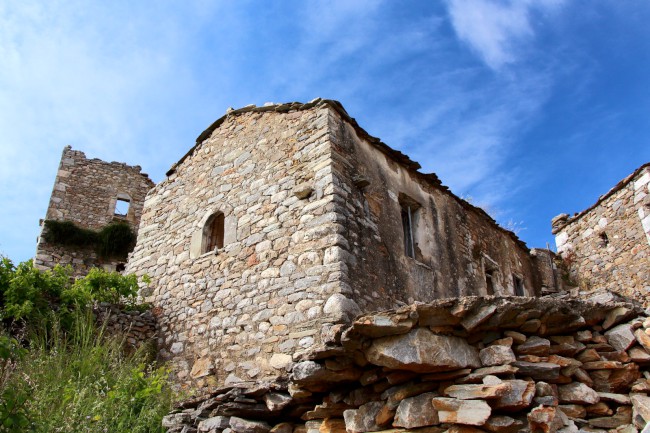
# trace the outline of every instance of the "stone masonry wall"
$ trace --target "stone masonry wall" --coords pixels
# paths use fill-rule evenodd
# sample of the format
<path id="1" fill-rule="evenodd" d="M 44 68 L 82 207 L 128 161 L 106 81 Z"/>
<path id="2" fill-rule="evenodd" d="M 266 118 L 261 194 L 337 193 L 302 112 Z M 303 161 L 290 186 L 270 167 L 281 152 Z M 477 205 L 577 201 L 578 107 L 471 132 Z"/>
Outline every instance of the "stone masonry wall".
<path id="1" fill-rule="evenodd" d="M 98 230 L 115 220 L 128 222 L 137 234 L 138 227 L 145 195 L 154 185 L 145 173 L 141 172 L 140 166 L 130 166 L 123 163 L 113 162 L 109 163 L 96 159 L 87 159 L 84 152 L 73 150 L 67 145 L 63 152 L 45 219 L 60 221 L 71 221 L 80 227 Z M 51 269 L 55 264 L 72 265 L 75 275 L 85 275 L 91 267 L 102 266 L 115 270 L 117 261 L 104 261 L 98 258 L 95 252 L 89 248 L 74 248 L 48 244 L 40 235 L 34 261 L 39 269 Z M 124 216 L 114 215 L 117 198 L 130 200 L 128 214 Z"/>
<path id="2" fill-rule="evenodd" d="M 553 229 L 556 239 L 557 252 L 562 256 L 570 282 L 579 286 L 584 292 L 599 289 L 609 289 L 638 300 L 648 305 L 650 300 L 650 164 L 646 164 L 622 181 L 590 208 L 572 217 L 563 214 L 553 219 Z"/>
<path id="3" fill-rule="evenodd" d="M 142 290 L 145 300 L 155 305 L 161 333 L 159 344 L 162 358 L 172 363 L 180 383 L 201 390 L 215 385 L 282 375 L 290 368 L 293 352 L 311 348 L 319 343 L 321 328 L 342 319 L 341 304 L 347 300 L 341 293 L 340 276 L 343 270 L 332 249 L 340 242 L 338 215 L 334 213 L 331 165 L 331 147 L 327 130 L 329 111 L 314 105 L 286 105 L 231 111 L 197 141 L 197 145 L 168 174 L 168 178 L 156 186 L 147 196 L 137 245 L 127 266 L 127 272 L 150 275 L 151 286 Z M 201 254 L 201 234 L 208 217 L 216 212 L 224 212 L 224 248 Z"/>
<path id="4" fill-rule="evenodd" d="M 142 312 L 134 310 L 126 310 L 117 305 L 105 303 L 101 303 L 93 307 L 93 312 L 97 320 L 98 325 L 104 327 L 104 334 L 109 336 L 120 335 L 124 336 L 127 347 L 131 349 L 135 349 L 140 347 L 145 344 L 149 344 L 156 341 L 156 320 L 151 311 L 147 310 Z"/>
<path id="5" fill-rule="evenodd" d="M 230 433 L 319 433 L 410 432 L 433 433 L 556 433 L 638 433 L 650 420 L 650 320 L 638 306 L 609 297 L 598 302 L 586 301 L 564 296 L 556 298 L 479 298 L 475 297 L 441 300 L 363 316 L 349 326 L 338 326 L 323 350 L 295 357 L 297 361 L 287 382 L 259 383 L 222 388 L 208 395 L 181 403 L 176 412 L 164 418 L 163 423 L 169 433 L 188 432 Z"/>
<path id="6" fill-rule="evenodd" d="M 343 234 L 347 241 L 345 255 L 349 280 L 354 289 L 354 298 L 364 311 L 390 308 L 400 303 L 427 302 L 445 297 L 486 294 L 515 295 L 515 275 L 523 285 L 522 295 L 535 296 L 541 285 L 539 273 L 527 248 L 514 234 L 501 228 L 483 211 L 456 197 L 433 175 L 424 175 L 417 171 L 418 164 L 381 144 L 373 144 L 370 140 L 379 140 L 363 135 L 336 112 L 331 117 L 332 140 L 338 211 L 344 217 Z M 414 236 L 416 257 L 411 259 L 405 253 L 400 201 L 411 200 L 420 205 L 413 215 Z M 485 272 L 492 272 L 493 292 L 488 294 Z"/>
<path id="7" fill-rule="evenodd" d="M 151 190 L 146 200 L 137 244 L 126 271 L 152 276 L 151 288 L 143 288 L 142 295 L 159 310 L 162 357 L 173 362 L 180 383 L 198 389 L 245 380 L 279 376 L 290 368 L 293 354 L 318 347 L 333 324 L 349 320 L 357 314 L 414 301 L 424 302 L 446 296 L 484 293 L 486 268 L 494 275 L 494 293 L 513 294 L 514 274 L 521 278 L 523 295 L 534 295 L 539 282 L 528 250 L 513 234 L 500 228 L 483 212 L 424 180 L 403 155 L 381 153 L 377 148 L 387 145 L 367 142 L 355 135 L 367 136 L 336 101 L 316 100 L 306 104 L 295 103 L 258 107 L 252 106 L 230 111 L 200 135 L 195 146 L 168 172 L 168 178 Z M 418 253 L 424 252 L 425 258 L 403 258 L 403 236 L 397 196 L 402 190 L 428 206 L 418 224 Z M 215 252 L 204 249 L 212 215 L 223 214 L 224 245 Z M 371 180 L 364 190 L 355 177 L 359 172 Z"/>

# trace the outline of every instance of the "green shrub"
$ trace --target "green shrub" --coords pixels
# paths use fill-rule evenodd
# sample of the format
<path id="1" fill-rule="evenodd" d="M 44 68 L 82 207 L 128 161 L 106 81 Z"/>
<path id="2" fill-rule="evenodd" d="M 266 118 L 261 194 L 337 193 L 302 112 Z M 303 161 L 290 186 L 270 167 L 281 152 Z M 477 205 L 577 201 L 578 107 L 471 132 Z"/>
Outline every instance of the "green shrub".
<path id="1" fill-rule="evenodd" d="M 67 331 L 54 324 L 32 341 L 32 347 L 20 363 L 3 390 L 15 390 L 29 397 L 22 402 L 21 413 L 30 425 L 21 431 L 50 432 L 162 432 L 161 418 L 171 410 L 172 393 L 169 381 L 169 372 L 164 368 L 157 368 L 150 364 L 145 347 L 128 356 L 122 349 L 123 341 L 121 336 L 108 336 L 95 326 L 92 314 L 76 312 L 73 328 Z"/>
<path id="2" fill-rule="evenodd" d="M 127 306 L 135 308 L 138 283 L 136 275 L 123 275 L 98 268 L 93 268 L 86 277 L 72 281 L 72 268 L 57 266 L 52 271 L 40 271 L 34 267 L 32 261 L 22 262 L 16 268 L 9 259 L 3 258 L 0 262 L 0 296 L 1 302 L 0 318 L 11 323 L 21 321 L 33 327 L 47 325 L 54 317 L 64 329 L 71 329 L 75 311 L 83 311 L 94 302 L 122 303 Z"/>
<path id="3" fill-rule="evenodd" d="M 136 298 L 138 287 L 138 281 L 136 275 L 122 275 L 118 273 L 105 271 L 99 268 L 94 268 L 89 271 L 86 277 L 77 280 L 71 289 L 72 298 L 78 298 L 77 293 L 83 293 L 88 295 L 94 300 L 102 302 L 108 302 L 116 304 L 123 302 L 129 304 L 133 304 Z"/>
<path id="4" fill-rule="evenodd" d="M 130 226 L 125 223 L 118 222 L 107 225 L 99 231 L 96 249 L 100 257 L 116 257 L 126 259 L 127 255 L 134 248 L 136 237 Z"/>
<path id="5" fill-rule="evenodd" d="M 44 320 L 50 311 L 60 309 L 67 310 L 70 306 L 61 303 L 61 295 L 70 285 L 70 269 L 57 266 L 52 271 L 42 272 L 33 267 L 32 261 L 22 262 L 15 268 L 9 259 L 3 259 L 0 267 L 3 281 L 2 292 L 2 317 L 11 321 L 22 320 L 34 323 Z"/>
<path id="6" fill-rule="evenodd" d="M 136 237 L 129 224 L 120 221 L 114 222 L 104 227 L 98 231 L 82 228 L 70 221 L 44 220 L 45 229 L 43 235 L 43 239 L 48 243 L 67 246 L 86 248 L 94 248 L 100 258 L 114 258 L 125 259 L 134 246 Z"/>
<path id="7" fill-rule="evenodd" d="M 92 246 L 97 242 L 98 234 L 95 230 L 84 229 L 79 227 L 71 221 L 66 221 L 44 220 L 45 229 L 43 235 L 44 240 L 50 243 L 71 246 L 76 246 L 81 247 Z"/>
<path id="8" fill-rule="evenodd" d="M 94 268 L 86 277 L 73 281 L 70 277 L 72 269 L 60 267 L 45 272 L 37 270 L 30 261 L 14 266 L 10 260 L 0 257 L 0 286 L 2 319 L 8 324 L 25 323 L 29 330 L 29 351 L 22 347 L 17 340 L 0 331 L 0 433 L 37 432 L 162 432 L 161 418 L 170 411 L 172 397 L 168 371 L 152 364 L 151 347 L 144 346 L 130 355 L 123 350 L 124 337 L 117 335 L 105 336 L 102 328 L 98 329 L 90 306 L 96 301 L 136 303 L 137 279 L 134 275 L 125 276 Z"/>

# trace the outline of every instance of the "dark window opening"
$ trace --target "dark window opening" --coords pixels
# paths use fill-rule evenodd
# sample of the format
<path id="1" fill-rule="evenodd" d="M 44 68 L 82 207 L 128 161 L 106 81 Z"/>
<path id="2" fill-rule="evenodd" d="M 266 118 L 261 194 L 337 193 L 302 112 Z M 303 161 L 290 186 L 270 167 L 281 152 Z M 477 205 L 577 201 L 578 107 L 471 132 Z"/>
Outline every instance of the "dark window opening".
<path id="1" fill-rule="evenodd" d="M 605 247 L 609 245 L 609 240 L 607 234 L 604 232 L 599 235 L 600 239 L 600 243 L 601 247 Z"/>
<path id="2" fill-rule="evenodd" d="M 117 198 L 115 208 L 114 215 L 117 216 L 126 217 L 128 214 L 129 209 L 130 205 L 130 201 L 129 200 Z"/>
<path id="3" fill-rule="evenodd" d="M 404 194 L 400 193 L 399 200 L 401 211 L 401 216 L 403 232 L 404 246 L 404 252 L 406 256 L 416 259 L 419 252 L 417 242 L 417 226 L 419 218 L 419 210 L 421 206 L 419 203 Z"/>
<path id="4" fill-rule="evenodd" d="M 487 295 L 494 295 L 494 271 L 492 270 L 485 270 L 486 287 Z"/>
<path id="5" fill-rule="evenodd" d="M 402 207 L 401 212 L 402 223 L 403 227 L 404 239 L 404 249 L 405 253 L 408 257 L 415 258 L 414 240 L 413 229 L 413 213 L 410 207 Z"/>
<path id="6" fill-rule="evenodd" d="M 513 275 L 514 289 L 516 297 L 517 296 L 525 296 L 525 293 L 523 279 L 515 275 Z"/>
<path id="7" fill-rule="evenodd" d="M 225 217 L 223 213 L 218 213 L 213 215 L 208 219 L 204 228 L 204 248 L 202 252 L 205 253 L 223 248 L 224 244 L 224 225 Z"/>
<path id="8" fill-rule="evenodd" d="M 116 266 L 116 272 L 121 272 L 125 271 L 125 263 L 118 263 Z"/>

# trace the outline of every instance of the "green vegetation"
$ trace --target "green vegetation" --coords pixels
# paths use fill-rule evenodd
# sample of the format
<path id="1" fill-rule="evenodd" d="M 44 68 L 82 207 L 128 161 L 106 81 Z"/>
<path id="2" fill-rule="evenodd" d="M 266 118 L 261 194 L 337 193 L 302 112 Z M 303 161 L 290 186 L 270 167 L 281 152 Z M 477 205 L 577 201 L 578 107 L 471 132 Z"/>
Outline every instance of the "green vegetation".
<path id="1" fill-rule="evenodd" d="M 94 248 L 98 255 L 103 258 L 118 258 L 124 260 L 129 252 L 133 249 L 136 237 L 130 226 L 124 222 L 114 222 L 97 231 L 82 228 L 70 221 L 66 221 L 44 220 L 45 227 L 43 238 L 49 243 L 67 246 Z"/>
<path id="2" fill-rule="evenodd" d="M 91 307 L 94 301 L 123 302 L 133 306 L 138 282 L 134 276 L 124 276 L 95 269 L 85 278 L 74 281 L 70 279 L 70 269 L 58 267 L 51 271 L 40 272 L 29 261 L 15 266 L 4 257 L 0 262 L 0 313 L 5 329 L 21 329 L 23 335 L 13 336 L 7 331 L 0 332 L 0 432 L 162 432 L 161 419 L 170 409 L 172 394 L 168 380 L 169 372 L 161 367 L 156 367 L 148 355 L 151 351 L 147 346 L 128 355 L 123 349 L 123 336 L 109 336 L 96 326 Z"/>

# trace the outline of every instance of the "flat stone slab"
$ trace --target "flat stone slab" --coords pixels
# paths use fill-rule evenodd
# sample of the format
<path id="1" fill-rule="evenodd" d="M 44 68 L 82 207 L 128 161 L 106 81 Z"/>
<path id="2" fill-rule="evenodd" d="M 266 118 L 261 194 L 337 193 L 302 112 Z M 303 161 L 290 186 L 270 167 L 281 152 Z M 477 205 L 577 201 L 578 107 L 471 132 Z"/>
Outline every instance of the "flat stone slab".
<path id="1" fill-rule="evenodd" d="M 491 414 L 491 408 L 485 401 L 479 400 L 460 400 L 452 398 L 437 397 L 432 399 L 433 407 L 438 411 L 438 415 L 441 423 L 448 423 L 472 425 L 479 426 L 483 425 L 487 421 Z"/>
<path id="2" fill-rule="evenodd" d="M 417 372 L 433 372 L 460 369 L 468 367 L 477 368 L 481 366 L 478 350 L 469 344 L 463 339 L 455 336 L 437 335 L 424 328 L 417 328 L 406 334 L 381 338 L 374 340 L 371 346 L 365 353 L 367 360 L 373 364 L 394 369 L 407 370 Z"/>
<path id="3" fill-rule="evenodd" d="M 401 401 L 395 414 L 393 425 L 397 427 L 414 428 L 434 425 L 439 424 L 438 412 L 434 408 L 431 402 L 433 398 L 438 395 L 434 393 L 425 393 L 416 397 L 408 398 Z"/>
<path id="4" fill-rule="evenodd" d="M 444 391 L 444 395 L 461 400 L 486 399 L 493 399 L 501 397 L 507 393 L 510 389 L 509 385 L 504 383 L 494 385 L 476 384 L 468 384 L 454 385 L 447 387 Z"/>

